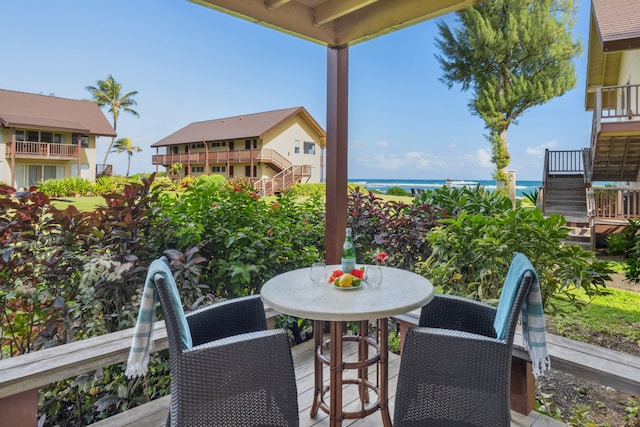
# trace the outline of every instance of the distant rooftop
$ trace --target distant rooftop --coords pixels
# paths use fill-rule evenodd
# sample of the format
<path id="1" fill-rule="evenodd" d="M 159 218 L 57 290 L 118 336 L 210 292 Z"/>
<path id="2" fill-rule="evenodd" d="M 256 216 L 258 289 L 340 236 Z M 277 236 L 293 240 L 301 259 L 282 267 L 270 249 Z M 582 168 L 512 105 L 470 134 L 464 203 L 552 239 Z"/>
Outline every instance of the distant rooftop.
<path id="1" fill-rule="evenodd" d="M 324 137 L 326 135 L 323 129 L 303 107 L 295 107 L 286 109 L 216 119 L 191 123 L 170 135 L 152 144 L 151 147 L 158 147 L 197 142 L 230 140 L 248 138 L 264 138 L 273 128 L 287 119 L 298 114 L 302 115 L 317 132 Z"/>
<path id="2" fill-rule="evenodd" d="M 44 129 L 83 133 L 104 136 L 116 136 L 115 131 L 97 104 L 92 101 L 78 100 L 0 89 L 0 126 L 7 127 Z"/>

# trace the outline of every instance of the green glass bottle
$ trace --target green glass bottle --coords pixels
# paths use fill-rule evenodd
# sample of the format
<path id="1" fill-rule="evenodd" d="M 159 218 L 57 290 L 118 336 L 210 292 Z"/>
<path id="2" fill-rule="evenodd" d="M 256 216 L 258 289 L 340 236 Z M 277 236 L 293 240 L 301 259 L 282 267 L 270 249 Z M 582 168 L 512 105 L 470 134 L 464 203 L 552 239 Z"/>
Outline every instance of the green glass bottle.
<path id="1" fill-rule="evenodd" d="M 341 270 L 346 273 L 350 273 L 355 268 L 356 264 L 356 258 L 355 247 L 353 241 L 352 235 L 351 228 L 346 228 L 345 240 L 342 249 L 341 266 Z"/>

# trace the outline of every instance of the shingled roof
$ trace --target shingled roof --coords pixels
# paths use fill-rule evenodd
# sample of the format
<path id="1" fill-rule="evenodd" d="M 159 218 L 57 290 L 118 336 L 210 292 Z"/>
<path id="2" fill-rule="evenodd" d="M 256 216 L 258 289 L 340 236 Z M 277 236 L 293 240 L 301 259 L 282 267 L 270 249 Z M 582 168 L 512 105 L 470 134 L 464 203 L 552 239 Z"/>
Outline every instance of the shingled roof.
<path id="1" fill-rule="evenodd" d="M 246 138 L 263 138 L 276 126 L 290 117 L 300 114 L 323 138 L 323 144 L 326 134 L 322 128 L 302 106 L 292 108 L 210 120 L 192 123 L 151 145 L 153 147 L 158 147 L 197 142 L 230 140 Z"/>
<path id="2" fill-rule="evenodd" d="M 0 89 L 0 126 L 7 127 L 30 128 L 76 132 L 104 136 L 116 136 L 115 131 L 97 104 L 91 101 L 78 100 Z"/>
<path id="3" fill-rule="evenodd" d="M 592 0 L 592 10 L 599 34 L 603 52 L 640 48 L 640 3 L 636 0 Z"/>

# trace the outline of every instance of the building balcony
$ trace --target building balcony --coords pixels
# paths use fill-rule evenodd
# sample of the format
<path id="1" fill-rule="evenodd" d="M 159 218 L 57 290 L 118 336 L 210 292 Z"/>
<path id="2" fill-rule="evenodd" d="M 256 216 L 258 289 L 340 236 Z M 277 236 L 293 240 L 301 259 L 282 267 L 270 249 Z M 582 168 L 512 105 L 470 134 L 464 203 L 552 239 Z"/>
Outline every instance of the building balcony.
<path id="1" fill-rule="evenodd" d="M 152 156 L 152 165 L 159 165 L 170 168 L 173 164 L 180 163 L 186 166 L 196 164 L 226 165 L 231 164 L 258 162 L 266 163 L 274 167 L 278 171 L 286 169 L 292 166 L 292 163 L 276 151 L 269 149 L 257 149 L 255 150 L 237 150 L 181 153 L 176 153 Z"/>
<path id="2" fill-rule="evenodd" d="M 42 142 L 20 141 L 16 141 L 15 150 L 12 150 L 12 144 L 6 144 L 6 158 L 42 159 L 63 160 L 77 160 L 80 152 L 79 146 L 75 144 L 47 143 Z"/>
<path id="3" fill-rule="evenodd" d="M 637 181 L 640 170 L 640 85 L 600 87 L 596 92 L 591 140 L 590 160 L 591 176 L 592 181 Z"/>

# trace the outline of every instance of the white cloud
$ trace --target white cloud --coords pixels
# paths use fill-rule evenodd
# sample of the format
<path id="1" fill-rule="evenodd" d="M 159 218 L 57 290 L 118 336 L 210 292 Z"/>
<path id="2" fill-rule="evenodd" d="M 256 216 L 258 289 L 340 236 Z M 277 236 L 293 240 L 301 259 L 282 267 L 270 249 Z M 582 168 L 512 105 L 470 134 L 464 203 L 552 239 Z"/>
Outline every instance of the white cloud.
<path id="1" fill-rule="evenodd" d="M 379 140 L 381 141 L 377 141 L 374 145 L 378 148 L 387 148 L 389 146 L 388 142 L 384 140 Z"/>
<path id="2" fill-rule="evenodd" d="M 474 155 L 470 154 L 465 154 L 465 160 L 474 165 L 478 166 L 482 168 L 493 168 L 494 166 L 492 161 L 491 154 L 487 150 L 483 149 L 478 149 Z"/>
<path id="3" fill-rule="evenodd" d="M 383 155 L 379 154 L 372 157 L 360 157 L 356 159 L 357 163 L 364 165 L 370 168 L 375 168 L 383 170 L 427 170 L 437 168 L 447 168 L 447 162 L 435 154 L 414 151 L 401 154 L 389 155 Z"/>
<path id="4" fill-rule="evenodd" d="M 454 150 L 458 147 L 457 146 L 455 143 L 452 143 L 448 145 L 448 147 L 449 149 Z"/>
<path id="5" fill-rule="evenodd" d="M 541 158 L 544 154 L 546 149 L 552 149 L 558 146 L 558 145 L 557 141 L 553 140 L 552 140 L 538 146 L 532 147 L 527 147 L 525 152 L 529 155 L 539 157 Z"/>

